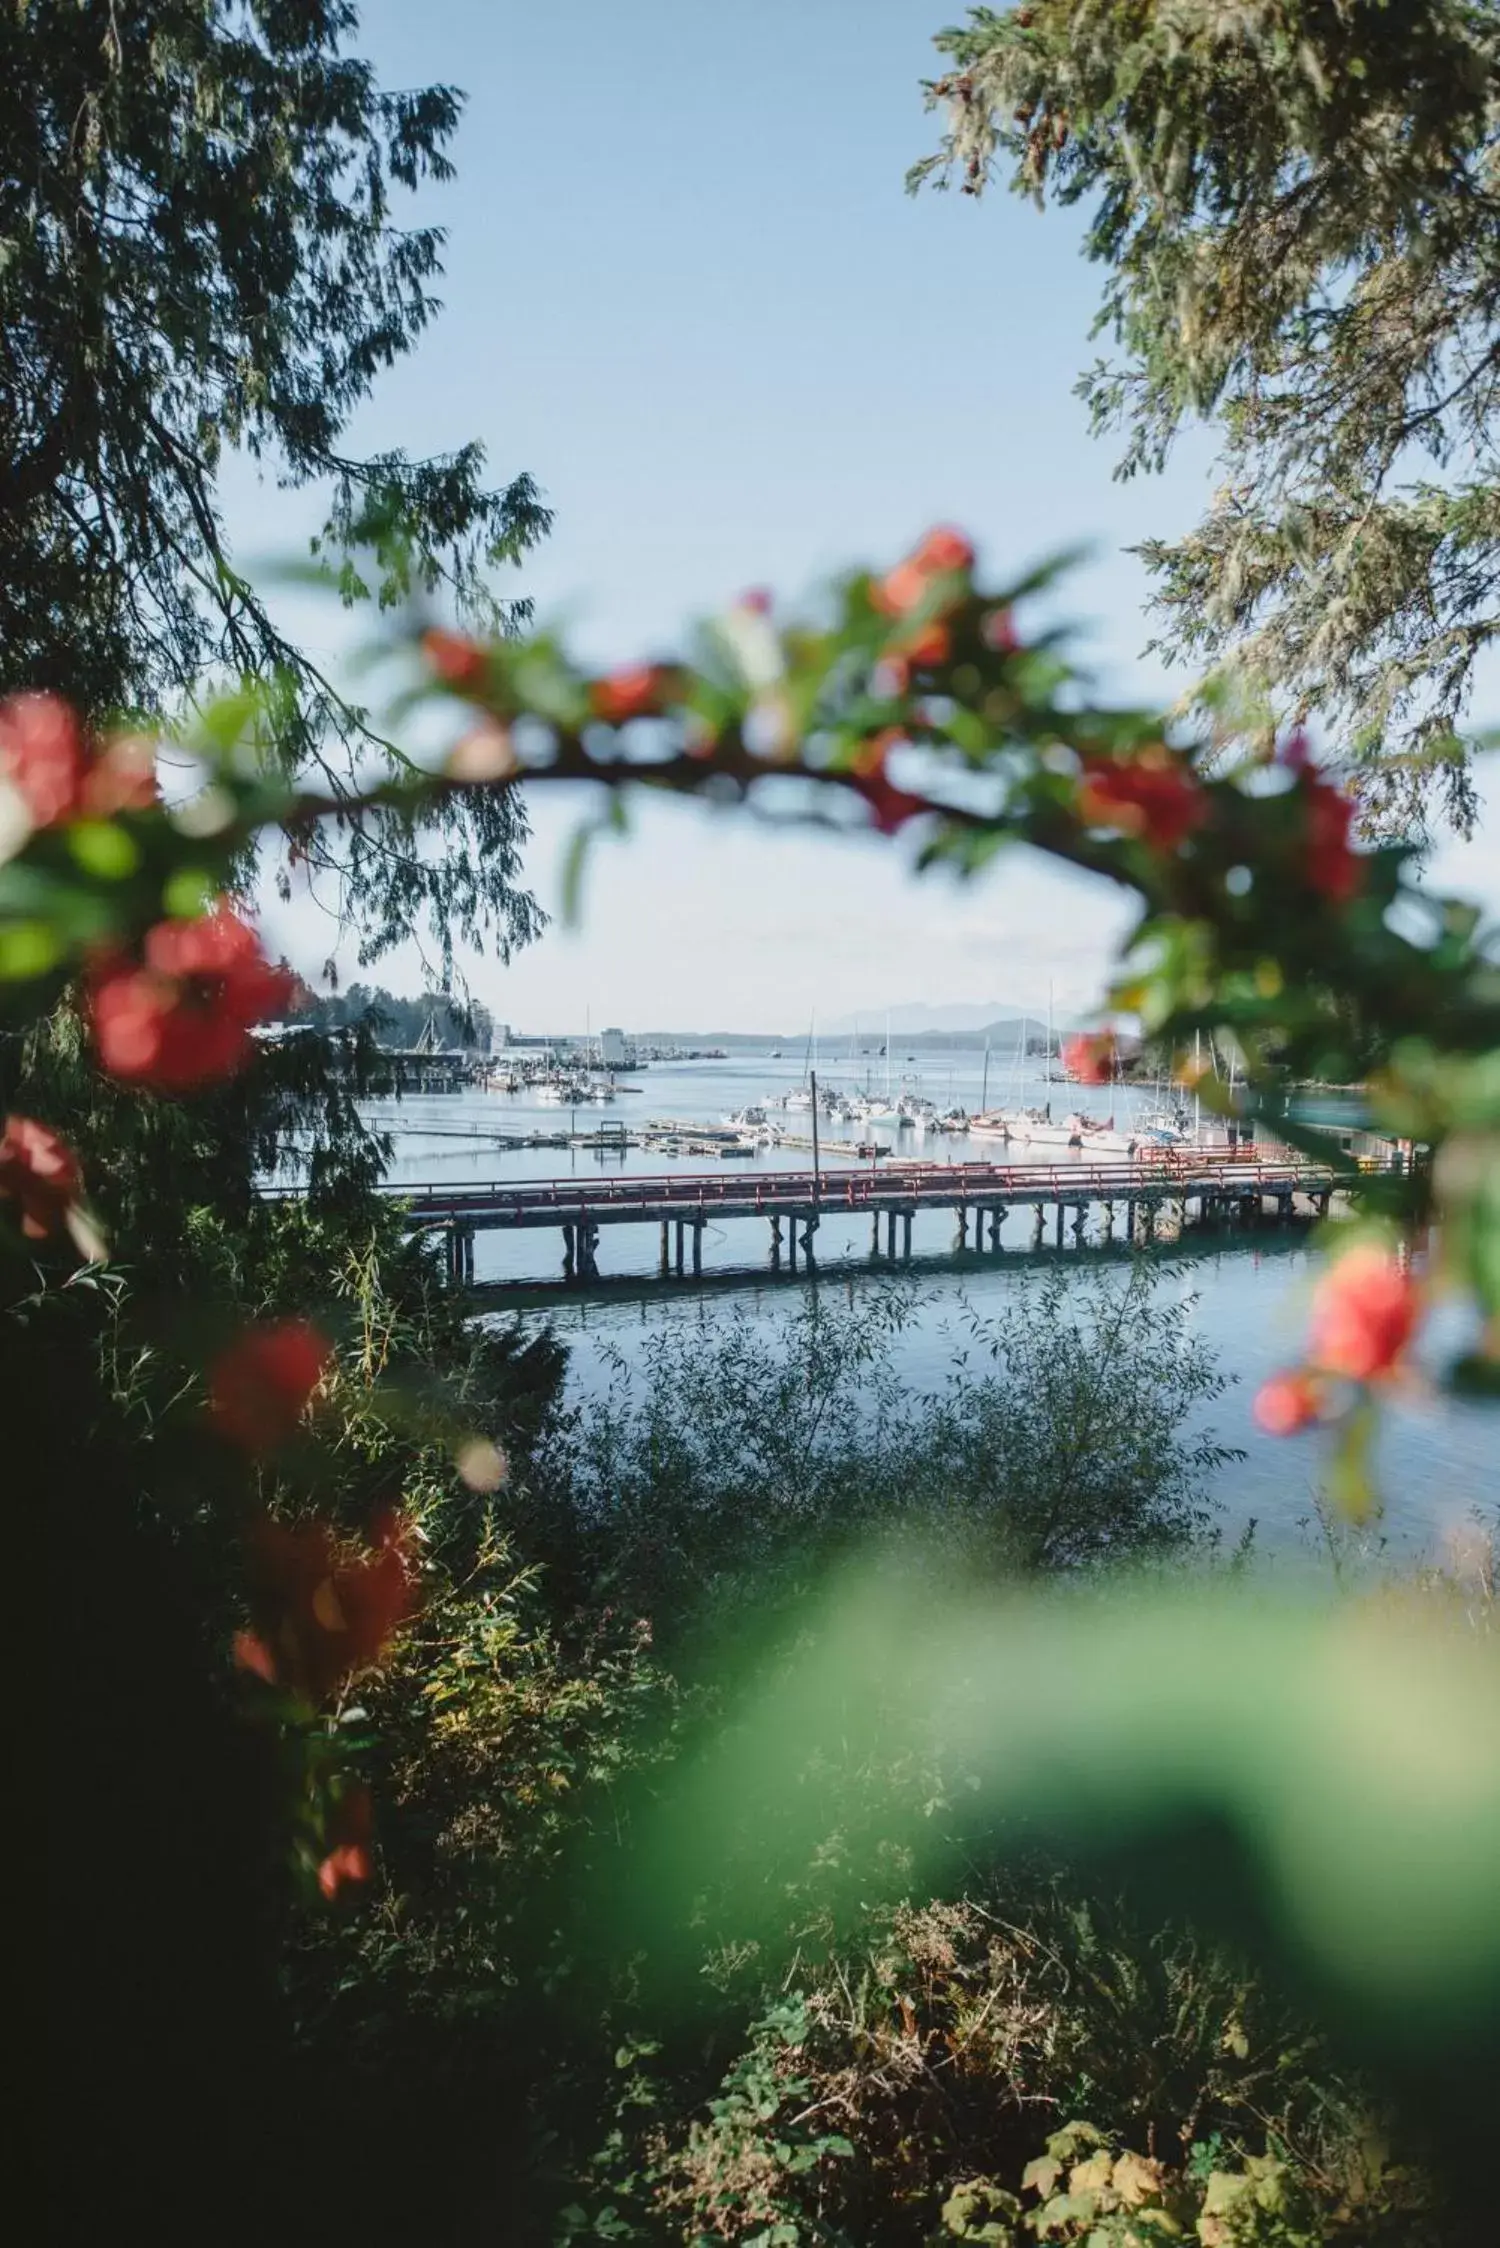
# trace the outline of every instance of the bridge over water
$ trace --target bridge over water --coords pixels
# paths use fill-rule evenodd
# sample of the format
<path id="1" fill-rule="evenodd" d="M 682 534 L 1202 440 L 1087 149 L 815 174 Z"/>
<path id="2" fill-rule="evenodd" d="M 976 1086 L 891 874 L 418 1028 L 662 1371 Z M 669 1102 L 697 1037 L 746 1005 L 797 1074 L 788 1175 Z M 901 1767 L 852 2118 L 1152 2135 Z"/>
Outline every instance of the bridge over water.
<path id="1" fill-rule="evenodd" d="M 826 1219 L 869 1218 L 872 1256 L 895 1262 L 911 1259 L 913 1218 L 920 1209 L 948 1209 L 955 1215 L 955 1248 L 1001 1254 L 1001 1224 L 1010 1210 L 1028 1207 L 1034 1214 L 1033 1247 L 1042 1246 L 1050 1217 L 1058 1248 L 1070 1224 L 1074 1242 L 1082 1242 L 1090 1211 L 1100 1213 L 1105 1241 L 1114 1239 L 1117 1220 L 1127 1242 L 1152 1240 L 1164 1210 L 1182 1227 L 1192 1222 L 1283 1223 L 1324 1214 L 1340 1180 L 1331 1168 L 1294 1158 L 1215 1148 L 1155 1151 L 1132 1159 L 1048 1164 L 885 1164 L 865 1170 L 684 1173 L 599 1179 L 507 1180 L 470 1184 L 403 1182 L 386 1189 L 403 1203 L 412 1230 L 445 1232 L 454 1281 L 473 1281 L 475 1238 L 480 1231 L 561 1230 L 565 1276 L 581 1286 L 598 1280 L 600 1233 L 607 1226 L 653 1224 L 660 1227 L 660 1276 L 702 1277 L 704 1229 L 725 1219 L 758 1217 L 768 1224 L 771 1271 L 816 1266 L 816 1233 Z"/>

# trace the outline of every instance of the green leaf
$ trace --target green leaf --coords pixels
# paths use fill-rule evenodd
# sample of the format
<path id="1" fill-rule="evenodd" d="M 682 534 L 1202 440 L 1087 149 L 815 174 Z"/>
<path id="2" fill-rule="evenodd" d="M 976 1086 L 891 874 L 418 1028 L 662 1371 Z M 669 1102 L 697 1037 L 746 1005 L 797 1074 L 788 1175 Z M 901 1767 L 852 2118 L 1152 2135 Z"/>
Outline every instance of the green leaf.
<path id="1" fill-rule="evenodd" d="M 44 922 L 18 920 L 0 924 L 0 981 L 22 981 L 44 975 L 61 961 L 65 949 L 56 929 Z"/>

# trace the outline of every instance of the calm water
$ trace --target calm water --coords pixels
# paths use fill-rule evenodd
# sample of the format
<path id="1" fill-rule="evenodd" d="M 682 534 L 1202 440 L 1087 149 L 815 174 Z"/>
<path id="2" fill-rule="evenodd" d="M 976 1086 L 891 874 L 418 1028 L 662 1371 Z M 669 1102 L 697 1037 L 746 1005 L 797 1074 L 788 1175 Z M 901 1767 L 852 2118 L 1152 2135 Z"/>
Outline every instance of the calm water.
<path id="1" fill-rule="evenodd" d="M 808 1150 L 763 1151 L 752 1161 L 723 1162 L 715 1156 L 507 1147 L 498 1133 L 660 1119 L 707 1122 L 800 1082 L 802 1055 L 651 1066 L 629 1078 L 615 1103 L 568 1112 L 524 1097 L 474 1092 L 371 1103 L 367 1113 L 398 1137 L 393 1180 L 414 1183 L 711 1171 L 726 1174 L 811 1165 Z M 1205 1417 L 1221 1441 L 1242 1447 L 1248 1456 L 1222 1470 L 1215 1491 L 1230 1536 L 1253 1515 L 1266 1548 L 1285 1551 L 1305 1545 L 1318 1475 L 1319 1439 L 1275 1442 L 1256 1433 L 1248 1409 L 1258 1380 L 1297 1354 L 1313 1264 L 1303 1236 L 1268 1231 L 1244 1245 L 1159 1254 L 1163 1288 L 1175 1298 L 1195 1297 L 1194 1322 L 1236 1384 Z M 1406 1558 L 1432 1551 L 1474 1512 L 1500 1515 L 1500 1421 L 1478 1408 L 1416 1396 L 1387 1413 L 1379 1458 L 1387 1546 Z M 732 1304 L 759 1318 L 782 1317 L 795 1299 L 792 1283 L 767 1280 L 768 1228 L 763 1220 L 731 1220 L 706 1229 L 704 1271 L 740 1276 L 724 1289 L 550 1299 L 544 1313 L 572 1346 L 572 1382 L 583 1392 L 599 1380 L 603 1345 L 626 1352 L 665 1320 L 709 1327 Z M 920 1265 L 914 1283 L 923 1301 L 897 1345 L 898 1364 L 913 1385 L 936 1388 L 963 1342 L 967 1314 L 994 1311 L 1018 1285 L 1018 1268 L 970 1261 L 965 1267 Z M 543 1230 L 477 1235 L 476 1279 L 550 1283 L 562 1277 L 561 1233 Z M 1004 1159 L 1002 1145 L 909 1132 L 878 1122 L 860 1127 L 820 1126 L 820 1143 L 830 1173 L 856 1162 L 850 1142 L 864 1131 L 921 1160 Z M 819 1277 L 796 1285 L 796 1295 L 816 1285 L 822 1300 L 856 1300 L 869 1286 L 869 1220 L 842 1226 L 826 1215 L 818 1237 Z M 906 1083 L 939 1106 L 979 1107 L 983 1063 L 979 1054 L 930 1054 L 906 1061 L 892 1062 L 892 1090 Z M 601 1274 L 649 1281 L 658 1269 L 659 1231 L 654 1225 L 604 1228 L 598 1249 Z M 1051 1103 L 1058 1117 L 1077 1103 L 1078 1089 L 1025 1075 L 991 1055 L 988 1103 Z M 823 1057 L 819 1084 L 885 1090 L 885 1062 L 877 1057 Z M 953 1242 L 952 1213 L 924 1210 L 914 1218 L 915 1258 L 941 1260 Z M 1013 1211 L 1002 1236 L 1008 1249 L 1030 1246 L 1032 1213 Z M 1121 1125 L 1151 1099 L 1126 1090 L 1114 1109 Z M 811 1129 L 807 1113 L 772 1111 L 773 1118 L 804 1137 Z M 1095 1094 L 1097 1114 L 1111 1096 Z"/>

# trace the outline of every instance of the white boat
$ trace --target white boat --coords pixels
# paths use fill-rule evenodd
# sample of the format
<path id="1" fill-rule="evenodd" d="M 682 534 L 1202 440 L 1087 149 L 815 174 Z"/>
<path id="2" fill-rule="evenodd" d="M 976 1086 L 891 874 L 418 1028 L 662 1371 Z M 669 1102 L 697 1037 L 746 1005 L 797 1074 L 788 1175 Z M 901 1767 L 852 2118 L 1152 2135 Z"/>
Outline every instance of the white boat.
<path id="1" fill-rule="evenodd" d="M 1110 1156 L 1134 1157 L 1140 1142 L 1137 1133 L 1116 1129 L 1112 1121 L 1103 1125 L 1092 1124 L 1088 1120 L 1080 1119 L 1081 1135 L 1078 1143 L 1085 1153 Z"/>
<path id="2" fill-rule="evenodd" d="M 766 1126 L 768 1120 L 764 1105 L 752 1104 L 725 1115 L 722 1120 L 725 1125 L 739 1129 L 756 1129 Z"/>
<path id="3" fill-rule="evenodd" d="M 1019 1144 L 1067 1144 L 1070 1135 L 1061 1124 L 1052 1120 L 1049 1110 L 1034 1108 L 1008 1108 L 995 1112 L 986 1122 L 987 1126 L 998 1127 L 1008 1139 Z"/>

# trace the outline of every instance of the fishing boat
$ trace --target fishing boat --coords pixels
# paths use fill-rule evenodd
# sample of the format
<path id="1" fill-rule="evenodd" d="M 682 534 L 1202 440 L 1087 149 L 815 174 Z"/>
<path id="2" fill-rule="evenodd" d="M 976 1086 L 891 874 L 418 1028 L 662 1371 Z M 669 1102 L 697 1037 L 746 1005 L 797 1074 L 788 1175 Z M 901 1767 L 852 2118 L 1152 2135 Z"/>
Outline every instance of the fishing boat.
<path id="1" fill-rule="evenodd" d="M 725 1125 L 738 1129 L 757 1129 L 767 1125 L 768 1120 L 765 1106 L 760 1104 L 750 1104 L 725 1115 L 722 1120 Z"/>

